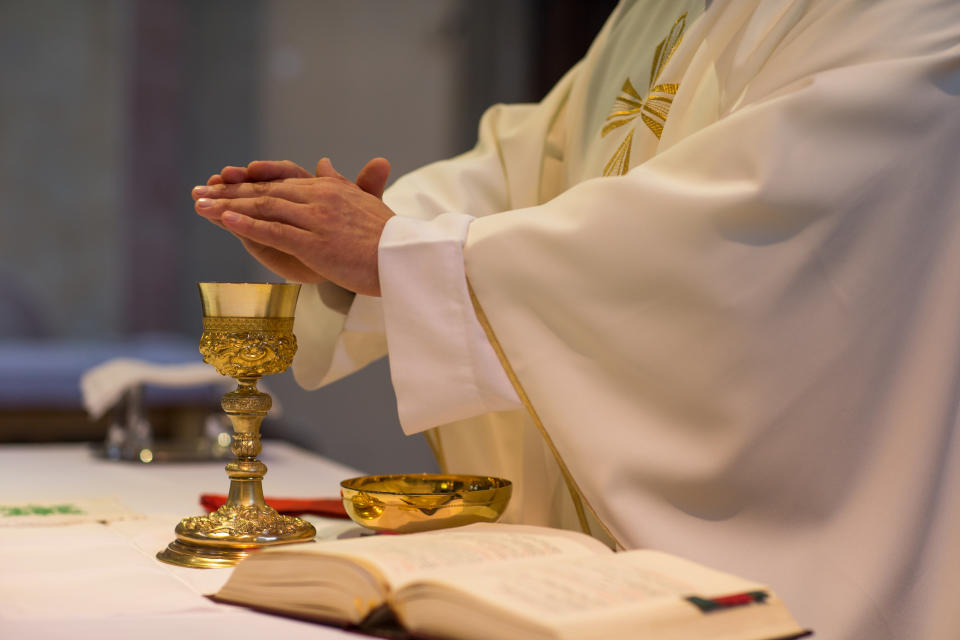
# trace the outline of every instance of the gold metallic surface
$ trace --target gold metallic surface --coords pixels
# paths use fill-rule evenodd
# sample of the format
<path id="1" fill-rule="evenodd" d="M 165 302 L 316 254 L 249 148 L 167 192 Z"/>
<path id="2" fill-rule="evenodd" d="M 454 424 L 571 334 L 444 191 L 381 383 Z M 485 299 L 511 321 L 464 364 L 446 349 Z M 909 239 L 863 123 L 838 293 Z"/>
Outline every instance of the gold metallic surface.
<path id="1" fill-rule="evenodd" d="M 293 321 L 300 284 L 231 283 L 198 283 L 203 313 L 203 332 L 200 343 L 200 351 L 205 361 L 213 366 L 223 375 L 238 378 L 252 378 L 284 371 L 291 363 L 297 347 L 293 331 Z"/>
<path id="2" fill-rule="evenodd" d="M 203 331 L 200 342 L 200 350 L 205 362 L 212 365 L 222 375 L 238 378 L 253 378 L 283 371 L 291 364 L 297 348 L 296 338 L 293 333 L 293 318 L 205 317 L 203 321 Z"/>
<path id="3" fill-rule="evenodd" d="M 676 83 L 657 83 L 672 56 L 682 41 L 686 24 L 687 13 L 683 13 L 676 21 L 665 38 L 657 46 L 651 64 L 650 75 L 646 97 L 641 96 L 634 87 L 629 77 L 625 81 L 601 132 L 602 138 L 615 129 L 634 122 L 638 116 L 658 139 L 661 137 L 674 97 L 680 86 Z M 603 176 L 623 175 L 630 170 L 630 151 L 632 147 L 635 126 L 631 126 L 630 130 L 604 168 Z"/>
<path id="4" fill-rule="evenodd" d="M 453 527 L 480 522 L 494 522 L 501 517 L 509 502 L 512 492 L 512 482 L 495 477 L 447 474 L 399 474 L 367 476 L 345 480 L 341 484 L 341 495 L 346 512 L 357 523 L 372 530 L 405 533 Z"/>
<path id="5" fill-rule="evenodd" d="M 272 405 L 271 397 L 255 387 L 260 376 L 283 372 L 291 363 L 296 350 L 296 340 L 292 332 L 293 316 L 300 285 L 235 283 L 199 283 L 204 313 L 204 329 L 199 345 L 205 360 L 221 373 L 237 379 L 238 388 L 223 395 L 222 406 L 234 428 L 231 450 L 237 459 L 225 465 L 230 484 L 227 502 L 213 514 L 183 518 L 175 528 L 176 540 L 156 555 L 160 560 L 175 565 L 197 568 L 215 568 L 235 565 L 252 550 L 262 546 L 311 541 L 316 534 L 314 527 L 302 519 L 279 514 L 264 502 L 261 482 L 268 468 L 256 458 L 261 451 L 260 425 Z"/>
<path id="6" fill-rule="evenodd" d="M 604 167 L 603 176 L 623 175 L 629 170 L 630 162 L 630 154 L 632 147 L 634 133 L 634 129 L 631 129 L 625 138 L 618 147 L 614 154 Z"/>
<path id="7" fill-rule="evenodd" d="M 183 543 L 179 540 L 173 540 L 167 548 L 157 554 L 158 559 L 169 564 L 193 568 L 223 568 L 233 566 L 249 554 L 249 549 L 217 549 L 201 547 Z"/>
<path id="8" fill-rule="evenodd" d="M 202 282 L 198 284 L 204 317 L 286 318 L 293 318 L 300 287 L 299 284 L 247 283 L 224 283 Z"/>

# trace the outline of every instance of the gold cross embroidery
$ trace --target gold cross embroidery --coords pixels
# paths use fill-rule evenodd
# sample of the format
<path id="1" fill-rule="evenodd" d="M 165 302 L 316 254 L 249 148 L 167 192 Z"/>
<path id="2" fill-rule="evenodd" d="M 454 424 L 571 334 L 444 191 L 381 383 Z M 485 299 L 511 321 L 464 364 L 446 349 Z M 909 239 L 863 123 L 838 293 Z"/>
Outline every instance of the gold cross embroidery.
<path id="1" fill-rule="evenodd" d="M 604 168 L 603 176 L 623 175 L 630 169 L 630 153 L 632 146 L 635 128 L 635 120 L 638 116 L 657 138 L 661 136 L 674 96 L 679 88 L 677 83 L 658 83 L 659 77 L 667 63 L 681 42 L 686 24 L 687 12 L 677 19 L 665 39 L 659 43 L 654 53 L 646 99 L 640 96 L 627 77 L 601 132 L 602 138 L 613 130 L 629 124 L 633 125 Z"/>

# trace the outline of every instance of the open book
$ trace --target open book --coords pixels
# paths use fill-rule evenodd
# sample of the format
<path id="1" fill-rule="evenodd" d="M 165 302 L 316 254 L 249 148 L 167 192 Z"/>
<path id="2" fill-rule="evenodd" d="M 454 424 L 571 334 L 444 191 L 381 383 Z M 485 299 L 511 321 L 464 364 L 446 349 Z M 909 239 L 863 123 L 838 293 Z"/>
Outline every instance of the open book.
<path id="1" fill-rule="evenodd" d="M 642 638 L 752 640 L 786 639 L 807 635 L 776 596 L 765 586 L 660 552 L 644 550 L 615 553 L 585 534 L 546 528 L 514 525 L 480 524 L 456 529 L 394 536 L 385 535 L 264 549 L 242 561 L 214 599 L 268 611 L 362 629 L 372 619 L 382 620 L 388 610 L 411 636 L 461 640 L 501 638 L 543 639 Z"/>

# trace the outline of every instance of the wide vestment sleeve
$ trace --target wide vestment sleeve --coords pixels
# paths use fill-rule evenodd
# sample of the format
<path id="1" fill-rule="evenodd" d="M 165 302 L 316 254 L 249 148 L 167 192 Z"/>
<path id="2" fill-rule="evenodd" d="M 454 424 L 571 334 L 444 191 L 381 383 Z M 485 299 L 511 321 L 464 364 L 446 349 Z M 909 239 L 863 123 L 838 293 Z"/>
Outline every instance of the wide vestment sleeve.
<path id="1" fill-rule="evenodd" d="M 955 636 L 960 620 L 950 601 L 960 582 L 960 440 L 956 431 L 960 365 L 960 21 L 956 2 L 781 2 L 788 27 L 743 21 L 740 28 L 707 32 L 676 52 L 679 86 L 656 153 L 621 176 L 583 180 L 548 202 L 474 221 L 465 248 L 466 272 L 489 333 L 532 413 L 591 507 L 622 543 L 663 548 L 767 580 L 804 619 L 831 638 L 942 638 Z M 715 2 L 710 11 L 720 12 L 751 3 Z"/>

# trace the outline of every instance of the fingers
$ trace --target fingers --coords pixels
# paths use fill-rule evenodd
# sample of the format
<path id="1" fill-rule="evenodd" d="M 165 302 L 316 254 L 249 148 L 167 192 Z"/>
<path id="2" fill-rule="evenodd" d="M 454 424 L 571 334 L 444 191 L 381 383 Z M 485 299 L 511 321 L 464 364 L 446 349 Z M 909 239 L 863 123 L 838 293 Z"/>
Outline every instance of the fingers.
<path id="1" fill-rule="evenodd" d="M 206 182 L 207 185 L 218 185 L 226 183 L 236 183 L 243 182 L 246 178 L 246 169 L 242 167 L 227 166 L 222 169 L 220 173 L 211 175 Z"/>
<path id="2" fill-rule="evenodd" d="M 325 157 L 317 162 L 315 176 L 317 177 L 336 178 L 343 180 L 347 179 L 334 168 L 330 159 Z"/>
<path id="3" fill-rule="evenodd" d="M 304 229 L 312 228 L 311 210 L 309 206 L 281 198 L 268 196 L 257 196 L 219 199 L 203 198 L 198 199 L 195 204 L 195 209 L 197 213 L 214 223 L 218 223 L 229 229 L 223 219 L 224 212 L 231 211 L 266 222 L 276 222 Z"/>
<path id="4" fill-rule="evenodd" d="M 311 187 L 315 178 L 307 179 L 293 179 L 282 182 L 248 182 L 233 184 L 217 184 L 193 187 L 191 194 L 195 200 L 204 198 L 209 199 L 221 199 L 267 197 L 280 198 L 299 203 L 305 203 L 311 200 Z"/>
<path id="5" fill-rule="evenodd" d="M 223 226 L 229 231 L 241 237 L 289 255 L 295 256 L 309 244 L 311 237 L 311 233 L 299 228 L 280 222 L 258 219 L 231 210 L 223 212 L 221 219 Z"/>
<path id="6" fill-rule="evenodd" d="M 307 170 L 292 162 L 286 161 L 255 161 L 250 163 L 246 169 L 247 179 L 251 181 L 264 181 L 281 180 L 293 178 L 308 178 L 313 177 Z"/>
<path id="7" fill-rule="evenodd" d="M 207 181 L 206 185 L 238 184 L 248 182 L 263 182 L 312 178 L 314 176 L 294 162 L 286 161 L 253 161 L 247 167 L 225 166 L 220 173 L 212 175 Z M 362 169 L 356 183 L 366 191 L 380 197 L 391 169 L 389 163 L 385 158 L 374 158 Z M 315 177 L 326 177 L 346 180 L 346 178 L 335 169 L 328 158 L 323 158 L 317 163 Z M 204 196 L 195 193 L 194 198 Z"/>
<path id="8" fill-rule="evenodd" d="M 388 160 L 382 157 L 378 157 L 370 160 L 360 171 L 357 178 L 356 183 L 363 190 L 379 198 L 382 197 L 390 172 L 390 164 Z"/>
<path id="9" fill-rule="evenodd" d="M 235 184 L 250 181 L 262 181 L 281 180 L 291 178 L 308 178 L 313 176 L 306 170 L 290 161 L 253 161 L 247 167 L 231 166 L 225 166 L 219 173 L 212 176 L 207 181 L 206 185 L 223 184 Z"/>
<path id="10" fill-rule="evenodd" d="M 285 279 L 300 282 L 320 282 L 325 279 L 305 265 L 298 259 L 291 255 L 241 236 L 233 234 L 238 237 L 249 254 L 270 270 Z"/>
<path id="11" fill-rule="evenodd" d="M 227 166 L 221 170 L 219 175 L 224 183 L 239 183 L 247 180 L 247 170 L 245 167 Z"/>

